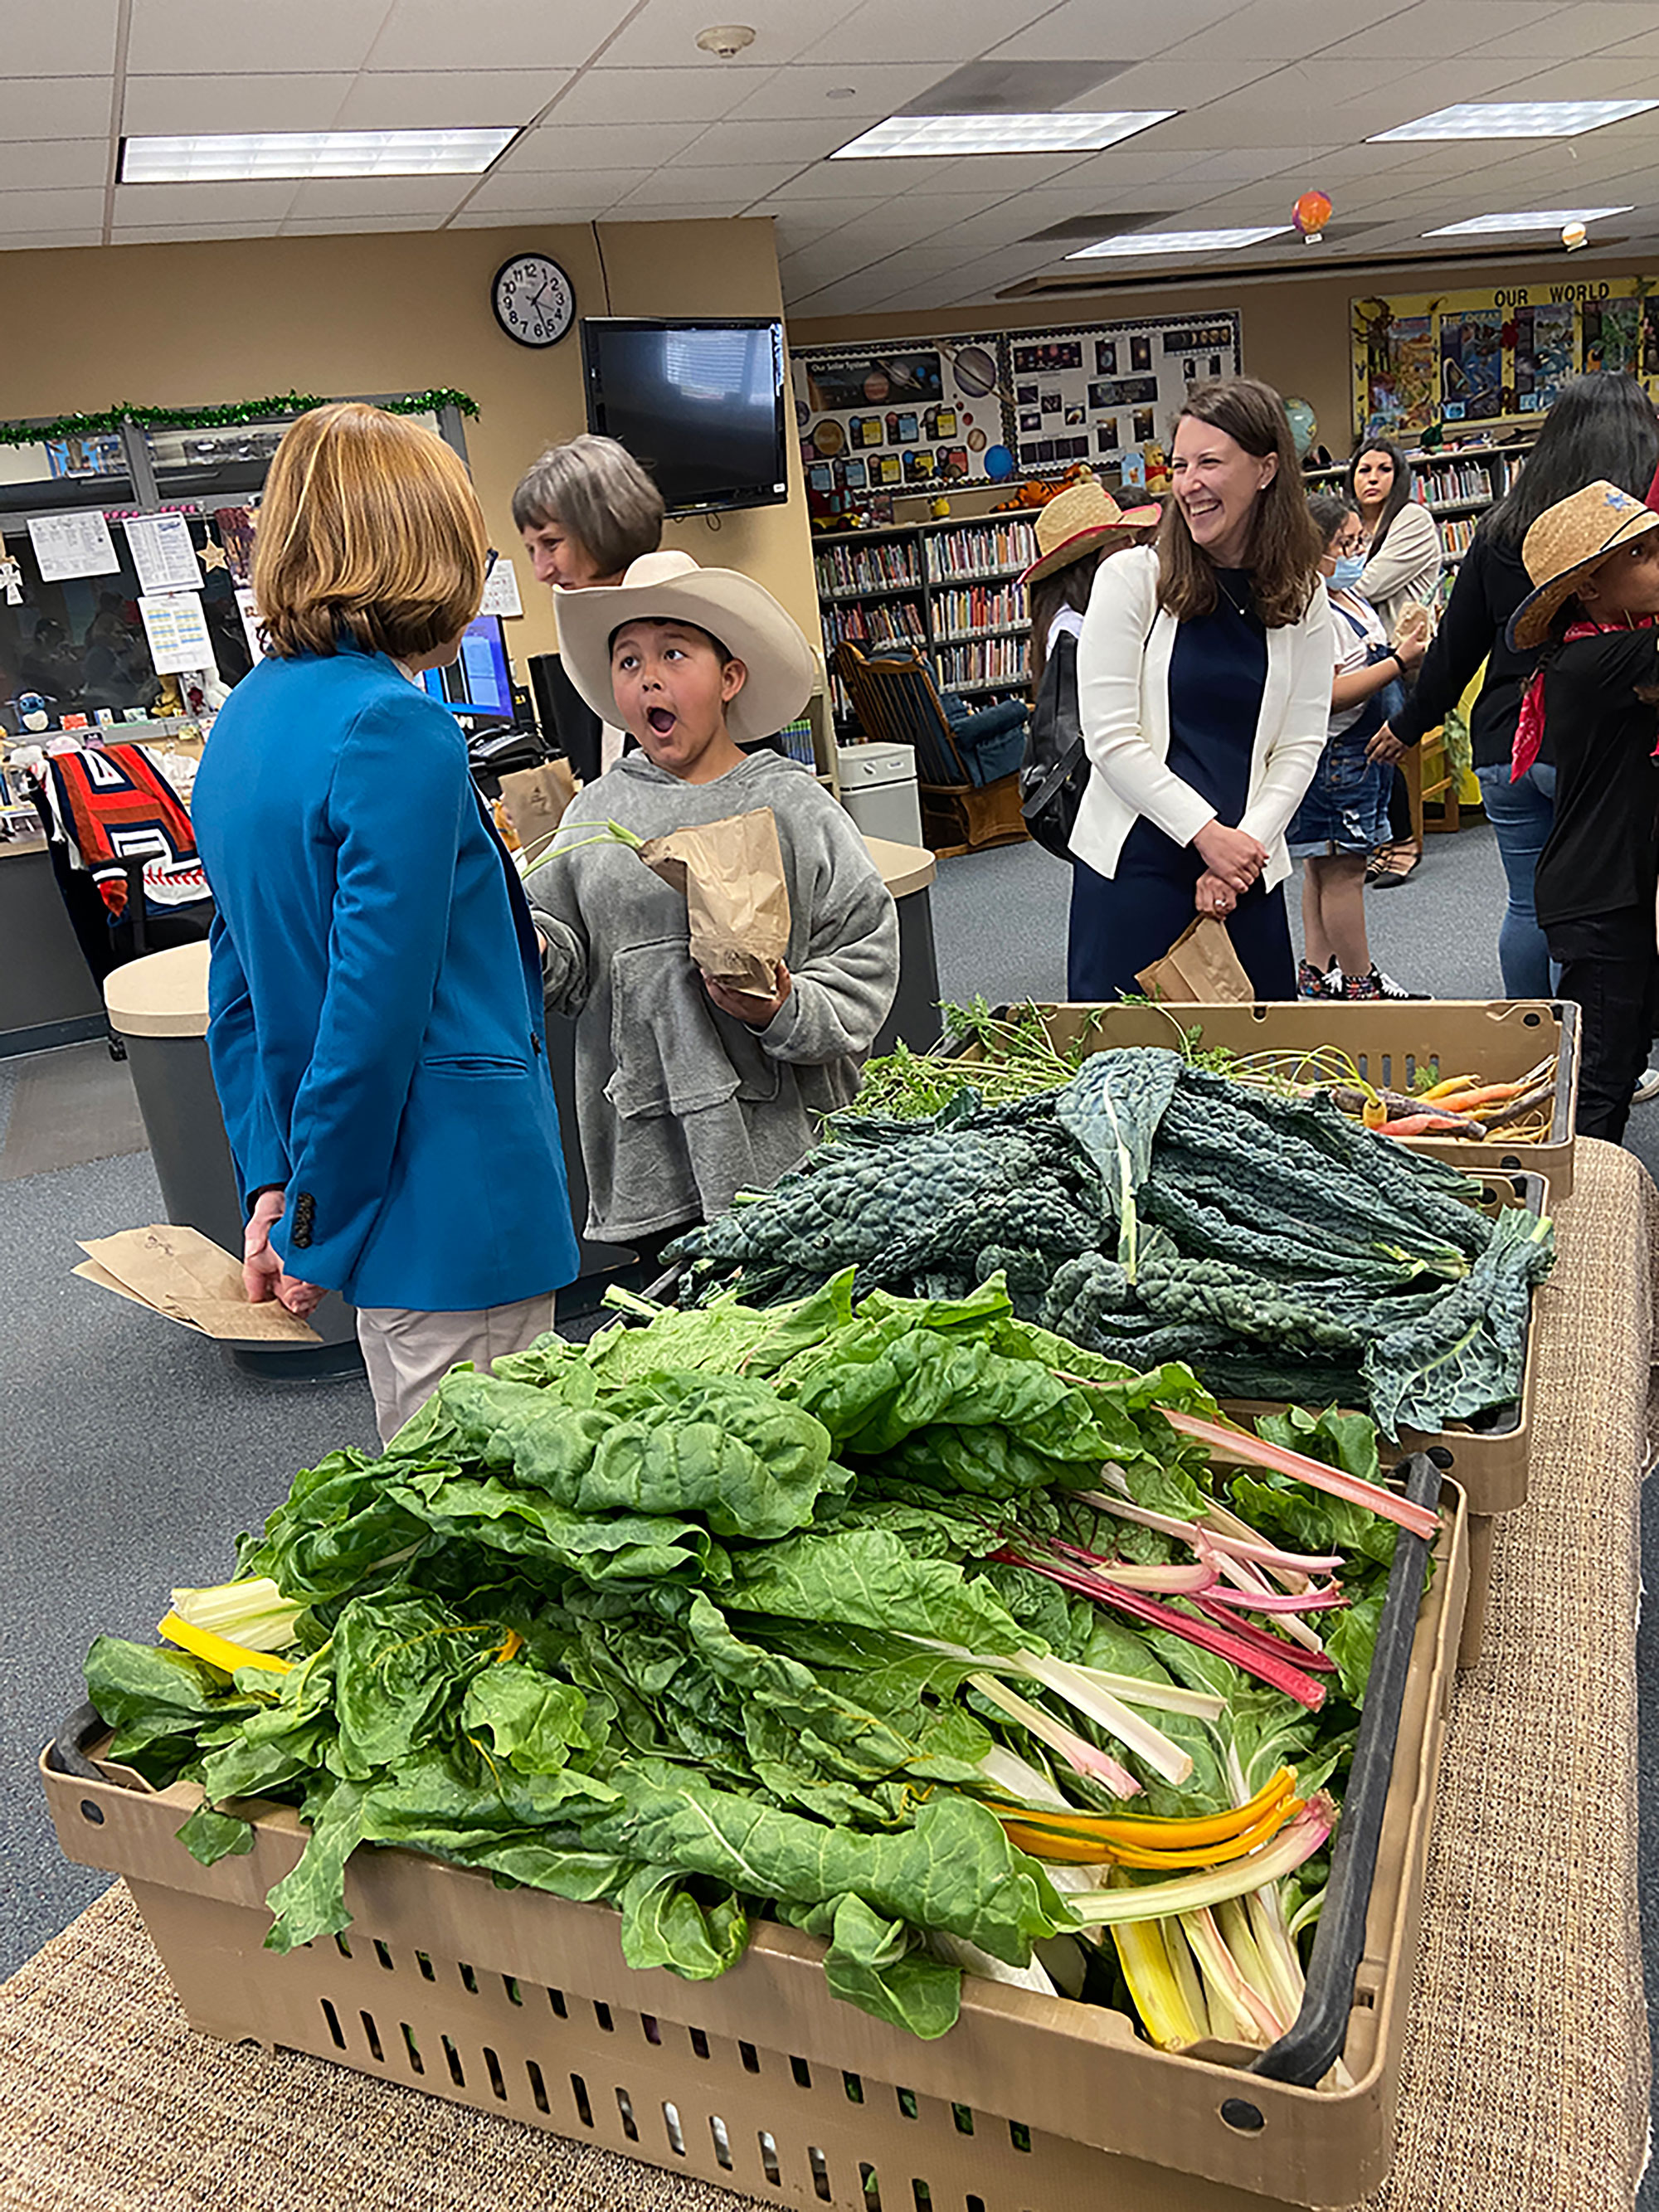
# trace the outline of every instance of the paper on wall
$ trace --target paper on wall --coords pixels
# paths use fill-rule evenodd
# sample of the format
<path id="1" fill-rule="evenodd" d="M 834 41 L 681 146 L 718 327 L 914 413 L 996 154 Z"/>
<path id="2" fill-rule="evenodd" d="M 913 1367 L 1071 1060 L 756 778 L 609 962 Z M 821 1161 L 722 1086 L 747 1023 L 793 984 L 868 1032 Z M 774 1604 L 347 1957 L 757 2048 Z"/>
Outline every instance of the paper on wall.
<path id="1" fill-rule="evenodd" d="M 264 655 L 266 648 L 260 633 L 259 618 L 252 589 L 241 585 L 235 589 L 235 599 L 249 652 L 256 665 Z"/>
<path id="2" fill-rule="evenodd" d="M 138 604 L 155 671 L 161 674 L 215 669 L 216 659 L 199 592 L 187 591 L 140 598 Z"/>
<path id="3" fill-rule="evenodd" d="M 486 580 L 480 614 L 507 617 L 522 617 L 523 609 L 514 564 L 510 558 L 500 557 Z"/>
<path id="4" fill-rule="evenodd" d="M 94 512 L 31 518 L 27 525 L 42 581 L 46 582 L 66 580 L 73 578 L 118 573 L 120 563 L 103 513 Z"/>
<path id="5" fill-rule="evenodd" d="M 155 594 L 199 590 L 203 582 L 202 571 L 185 515 L 177 514 L 126 517 L 124 525 L 142 592 Z"/>

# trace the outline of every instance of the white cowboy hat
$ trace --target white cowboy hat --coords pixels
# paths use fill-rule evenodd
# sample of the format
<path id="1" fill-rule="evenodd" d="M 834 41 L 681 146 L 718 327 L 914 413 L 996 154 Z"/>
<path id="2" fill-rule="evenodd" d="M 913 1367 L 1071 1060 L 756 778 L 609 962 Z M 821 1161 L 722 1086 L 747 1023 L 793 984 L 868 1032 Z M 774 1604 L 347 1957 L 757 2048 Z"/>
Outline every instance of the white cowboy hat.
<path id="1" fill-rule="evenodd" d="M 739 746 L 773 735 L 800 715 L 817 678 L 813 652 L 799 628 L 762 584 L 740 571 L 701 567 L 689 554 L 662 550 L 635 559 L 619 585 L 553 591 L 562 659 L 574 687 L 588 706 L 612 726 L 623 726 L 611 682 L 611 640 L 617 629 L 630 621 L 652 618 L 686 622 L 712 634 L 747 670 L 746 682 L 726 708 L 727 728 Z"/>

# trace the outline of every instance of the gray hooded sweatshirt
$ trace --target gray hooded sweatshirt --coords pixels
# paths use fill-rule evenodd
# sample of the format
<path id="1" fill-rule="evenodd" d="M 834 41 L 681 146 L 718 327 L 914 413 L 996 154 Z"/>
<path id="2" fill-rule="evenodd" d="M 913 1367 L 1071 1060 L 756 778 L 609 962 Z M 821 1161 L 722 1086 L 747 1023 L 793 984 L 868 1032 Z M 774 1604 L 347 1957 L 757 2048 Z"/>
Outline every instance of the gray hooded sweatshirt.
<path id="1" fill-rule="evenodd" d="M 793 912 L 787 959 L 793 988 L 771 1024 L 758 1030 L 715 1008 L 690 956 L 687 902 L 619 843 L 592 843 L 538 866 L 526 880 L 536 923 L 547 943 L 544 970 L 549 1010 L 576 1018 L 575 1061 L 580 1138 L 590 1193 L 589 1237 L 621 1243 L 715 1216 L 744 1188 L 766 1188 L 804 1157 L 817 1138 L 816 1116 L 851 1101 L 863 1061 L 896 994 L 898 969 L 897 912 L 854 823 L 806 767 L 763 750 L 711 783 L 689 784 L 630 752 L 577 797 L 560 828 L 556 852 L 612 818 L 643 839 L 769 806 L 775 818 Z"/>

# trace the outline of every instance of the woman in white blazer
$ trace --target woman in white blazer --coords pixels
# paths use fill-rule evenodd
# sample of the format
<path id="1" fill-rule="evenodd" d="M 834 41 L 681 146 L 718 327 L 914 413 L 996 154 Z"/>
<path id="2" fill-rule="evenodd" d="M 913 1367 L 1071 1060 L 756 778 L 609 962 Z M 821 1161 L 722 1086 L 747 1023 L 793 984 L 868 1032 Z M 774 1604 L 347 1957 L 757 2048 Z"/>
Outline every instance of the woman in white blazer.
<path id="1" fill-rule="evenodd" d="M 1154 548 L 1129 550 L 1099 568 L 1079 646 L 1079 704 L 1091 772 L 1073 831 L 1073 881 L 1068 950 L 1068 990 L 1073 1000 L 1109 1000 L 1137 991 L 1136 974 L 1163 954 L 1198 914 L 1222 917 L 1259 997 L 1294 999 L 1297 981 L 1282 886 L 1291 870 L 1285 831 L 1322 756 L 1330 709 L 1334 647 L 1316 532 L 1310 522 L 1283 402 L 1268 386 L 1243 377 L 1200 386 L 1191 394 L 1174 433 L 1171 498 Z"/>

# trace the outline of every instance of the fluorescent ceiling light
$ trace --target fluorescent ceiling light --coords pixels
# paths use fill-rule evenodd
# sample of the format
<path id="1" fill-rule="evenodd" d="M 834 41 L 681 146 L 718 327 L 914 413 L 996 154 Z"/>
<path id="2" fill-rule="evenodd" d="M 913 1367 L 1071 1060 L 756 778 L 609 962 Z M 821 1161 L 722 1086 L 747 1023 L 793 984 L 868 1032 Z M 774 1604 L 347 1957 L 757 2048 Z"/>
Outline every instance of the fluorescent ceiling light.
<path id="1" fill-rule="evenodd" d="M 123 142 L 120 181 L 126 184 L 234 181 L 264 179 L 308 179 L 424 174 L 477 174 L 486 169 L 516 134 L 515 128 L 493 128 L 129 137 Z"/>
<path id="2" fill-rule="evenodd" d="M 1290 225 L 1268 226 L 1158 233 L 1147 232 L 1125 234 L 1099 240 L 1066 255 L 1066 259 L 1206 252 L 1241 249 L 1290 233 Z"/>
<path id="3" fill-rule="evenodd" d="M 1370 137 L 1366 143 L 1440 139 L 1552 138 L 1576 136 L 1655 108 L 1659 101 L 1650 100 L 1465 103 L 1449 106 Z"/>
<path id="4" fill-rule="evenodd" d="M 1439 228 L 1422 235 L 1426 238 L 1534 231 L 1554 231 L 1573 222 L 1585 223 L 1634 211 L 1632 205 L 1543 210 L 1488 215 Z"/>
<path id="5" fill-rule="evenodd" d="M 1172 117 L 1181 111 L 1155 110 L 1079 113 L 897 115 L 890 118 L 836 150 L 830 158 L 950 157 L 987 154 L 1090 152 L 1104 149 Z"/>

